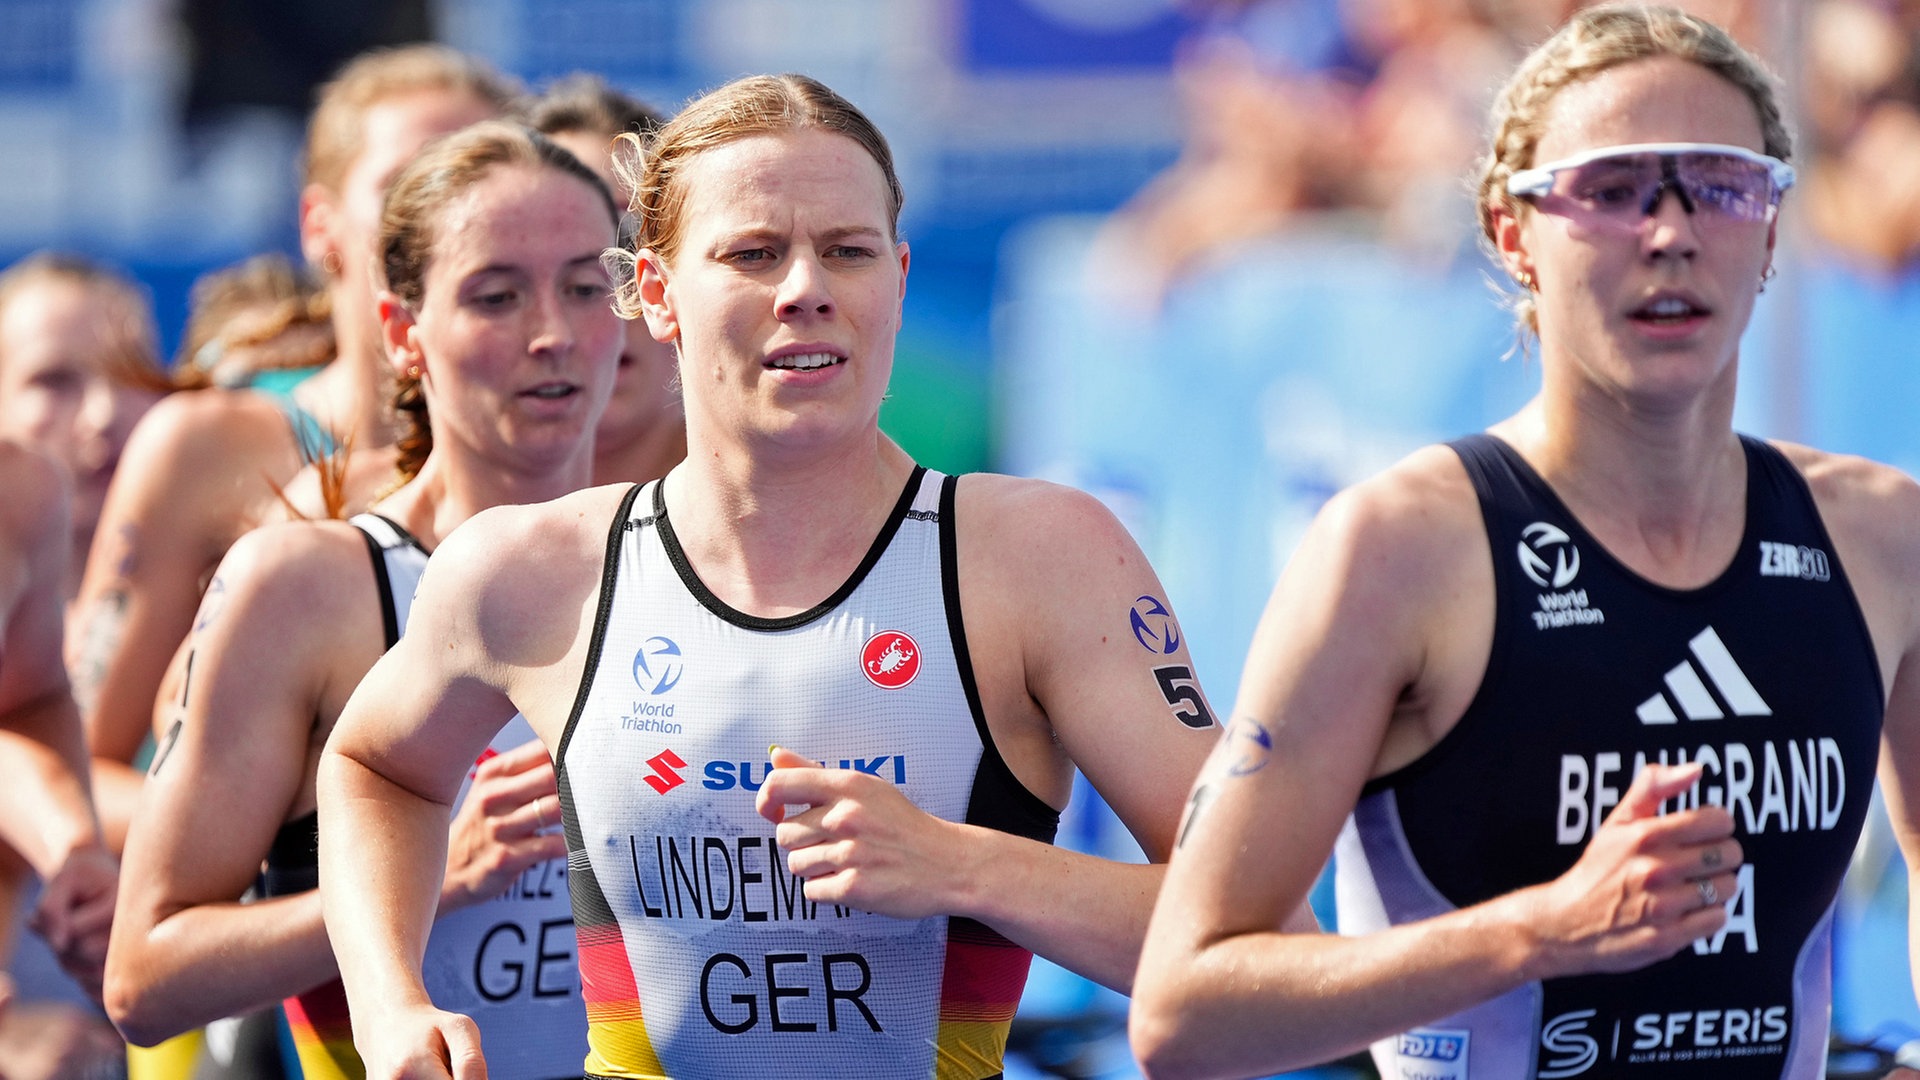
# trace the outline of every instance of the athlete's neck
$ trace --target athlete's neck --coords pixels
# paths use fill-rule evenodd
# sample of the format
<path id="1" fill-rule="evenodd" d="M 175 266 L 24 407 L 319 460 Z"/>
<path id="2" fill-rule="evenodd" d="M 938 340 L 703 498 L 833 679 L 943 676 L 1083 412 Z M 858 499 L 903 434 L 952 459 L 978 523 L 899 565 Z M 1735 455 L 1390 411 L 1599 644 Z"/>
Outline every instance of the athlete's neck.
<path id="1" fill-rule="evenodd" d="M 726 603 L 753 616 L 778 617 L 807 610 L 830 596 L 859 566 L 901 494 L 915 464 L 899 446 L 875 428 L 870 437 L 809 454 L 732 453 L 704 445 L 694 432 L 689 431 L 687 460 L 668 474 L 663 493 L 676 537 L 702 582 Z"/>
<path id="2" fill-rule="evenodd" d="M 661 477 L 688 455 L 684 421 L 676 414 L 672 419 L 651 425 L 621 445 L 603 446 L 596 440 L 593 480 L 594 485 L 616 483 L 641 483 Z"/>
<path id="3" fill-rule="evenodd" d="M 513 472 L 435 447 L 413 480 L 372 508 L 399 521 L 432 551 L 449 532 L 482 510 L 504 505 L 523 505 L 546 502 L 590 485 L 591 454 L 588 448 L 550 469 L 534 472 Z"/>
<path id="4" fill-rule="evenodd" d="M 351 438 L 356 450 L 392 446 L 401 430 L 393 411 L 394 380 L 388 364 L 376 341 L 365 339 L 366 330 L 344 316 L 341 305 L 347 303 L 336 288 L 334 326 L 338 352 L 326 368 L 294 390 L 295 400 L 338 440 Z"/>
<path id="5" fill-rule="evenodd" d="M 1744 451 L 1730 424 L 1730 410 L 1706 406 L 1684 413 L 1656 417 L 1599 401 L 1543 393 L 1519 413 L 1490 429 L 1520 452 L 1596 539 L 1631 569 L 1650 580 L 1682 589 L 1714 580 L 1732 557 L 1744 530 L 1746 499 Z"/>

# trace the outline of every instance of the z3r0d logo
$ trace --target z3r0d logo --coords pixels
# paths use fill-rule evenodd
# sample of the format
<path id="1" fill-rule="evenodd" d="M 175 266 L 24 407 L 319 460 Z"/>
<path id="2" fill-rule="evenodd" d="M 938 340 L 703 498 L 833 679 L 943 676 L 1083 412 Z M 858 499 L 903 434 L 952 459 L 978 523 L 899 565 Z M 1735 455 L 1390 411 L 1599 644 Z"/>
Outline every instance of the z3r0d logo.
<path id="1" fill-rule="evenodd" d="M 1561 589 L 1573 581 L 1580 569 L 1580 556 L 1569 535 L 1557 526 L 1543 522 L 1535 522 L 1522 529 L 1523 541 L 1516 546 L 1522 571 L 1534 582 L 1544 588 Z"/>
<path id="2" fill-rule="evenodd" d="M 655 636 L 647 639 L 634 656 L 632 672 L 637 686 L 651 695 L 657 696 L 669 692 L 683 676 L 684 667 L 680 648 L 676 642 L 663 636 Z"/>

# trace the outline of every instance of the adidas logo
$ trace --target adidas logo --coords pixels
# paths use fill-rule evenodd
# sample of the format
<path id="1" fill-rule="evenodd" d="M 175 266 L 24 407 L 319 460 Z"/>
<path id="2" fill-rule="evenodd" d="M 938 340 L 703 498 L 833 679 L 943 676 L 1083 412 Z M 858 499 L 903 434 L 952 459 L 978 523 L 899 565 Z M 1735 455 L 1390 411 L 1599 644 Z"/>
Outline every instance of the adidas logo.
<path id="1" fill-rule="evenodd" d="M 1689 641 L 1693 661 L 1683 661 L 1665 674 L 1666 693 L 1656 692 L 1635 709 L 1639 720 L 1646 725 L 1677 723 L 1674 703 L 1689 720 L 1712 720 L 1726 717 L 1719 704 L 1723 701 L 1736 716 L 1771 716 L 1771 709 L 1755 689 L 1713 628 L 1709 626 Z M 1708 680 L 1719 694 L 1719 702 L 1707 688 Z"/>

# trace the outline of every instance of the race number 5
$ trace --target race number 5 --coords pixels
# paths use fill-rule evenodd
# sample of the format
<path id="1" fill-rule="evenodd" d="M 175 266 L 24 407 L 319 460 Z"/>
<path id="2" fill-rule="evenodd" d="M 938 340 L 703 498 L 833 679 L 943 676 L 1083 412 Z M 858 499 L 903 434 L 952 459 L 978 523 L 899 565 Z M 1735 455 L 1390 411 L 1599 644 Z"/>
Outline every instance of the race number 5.
<path id="1" fill-rule="evenodd" d="M 1167 665 L 1152 669 L 1164 698 L 1173 711 L 1173 715 L 1185 726 L 1196 729 L 1205 729 L 1214 726 L 1215 721 L 1188 666 L 1182 665 Z"/>

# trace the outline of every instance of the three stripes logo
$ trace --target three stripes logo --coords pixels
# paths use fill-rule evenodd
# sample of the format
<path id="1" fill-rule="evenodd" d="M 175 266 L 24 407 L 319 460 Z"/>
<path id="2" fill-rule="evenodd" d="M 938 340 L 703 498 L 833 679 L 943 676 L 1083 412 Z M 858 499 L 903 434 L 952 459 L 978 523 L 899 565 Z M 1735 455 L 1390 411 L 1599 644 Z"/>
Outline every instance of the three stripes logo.
<path id="1" fill-rule="evenodd" d="M 1665 692 L 1656 692 L 1635 709 L 1640 722 L 1646 725 L 1675 724 L 1681 714 L 1691 721 L 1723 719 L 1727 714 L 1722 703 L 1737 717 L 1771 716 L 1772 711 L 1734 659 L 1715 630 L 1710 625 L 1689 641 L 1692 660 L 1685 660 L 1664 674 Z"/>
<path id="2" fill-rule="evenodd" d="M 674 770 L 688 767 L 686 762 L 669 748 L 649 759 L 645 762 L 652 768 L 654 775 L 643 777 L 644 782 L 659 794 L 664 795 L 687 781 Z"/>

